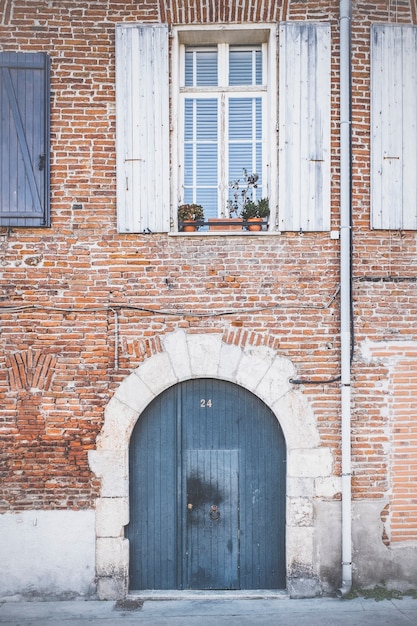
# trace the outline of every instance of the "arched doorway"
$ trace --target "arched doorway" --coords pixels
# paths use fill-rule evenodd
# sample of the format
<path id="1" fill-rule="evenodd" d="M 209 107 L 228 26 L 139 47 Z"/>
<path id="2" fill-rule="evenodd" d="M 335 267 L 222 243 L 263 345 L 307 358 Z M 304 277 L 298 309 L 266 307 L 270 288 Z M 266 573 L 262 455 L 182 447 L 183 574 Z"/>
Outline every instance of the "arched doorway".
<path id="1" fill-rule="evenodd" d="M 288 379 L 295 374 L 294 366 L 288 359 L 279 355 L 272 349 L 262 345 L 232 345 L 215 333 L 204 334 L 175 331 L 161 339 L 161 351 L 152 355 L 126 377 L 116 390 L 105 411 L 105 421 L 95 449 L 89 451 L 90 468 L 101 481 L 100 495 L 96 503 L 96 566 L 97 594 L 100 599 L 119 599 L 125 597 L 129 589 L 129 541 L 125 534 L 131 510 L 129 499 L 129 454 L 132 432 L 150 405 L 168 389 L 184 381 L 202 379 L 225 380 L 247 390 L 270 408 L 285 436 L 287 457 L 286 470 L 287 503 L 286 536 L 287 590 L 294 595 L 305 594 L 306 584 L 310 584 L 314 596 L 320 587 L 318 580 L 317 533 L 314 516 L 314 503 L 323 498 L 336 498 L 340 490 L 340 479 L 332 474 L 334 461 L 330 447 L 321 445 L 315 416 L 311 404 L 299 388 L 294 389 Z"/>
<path id="2" fill-rule="evenodd" d="M 145 410 L 134 427 L 130 443 L 129 462 L 129 484 L 130 522 L 126 529 L 130 547 L 129 589 L 282 589 L 286 587 L 285 542 L 285 518 L 286 448 L 284 436 L 274 413 L 254 394 L 233 383 L 211 378 L 199 378 L 176 384 L 158 395 Z"/>

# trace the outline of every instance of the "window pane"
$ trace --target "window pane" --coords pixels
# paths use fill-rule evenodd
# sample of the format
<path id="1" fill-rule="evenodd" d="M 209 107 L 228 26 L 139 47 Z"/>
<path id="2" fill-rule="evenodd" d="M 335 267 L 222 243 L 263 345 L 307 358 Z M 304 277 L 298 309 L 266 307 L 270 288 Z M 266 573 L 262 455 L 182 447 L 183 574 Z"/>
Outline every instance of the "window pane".
<path id="1" fill-rule="evenodd" d="M 255 104 L 256 110 L 255 108 L 256 124 L 256 136 L 257 140 L 261 141 L 262 139 L 262 102 L 260 98 L 255 99 Z"/>
<path id="2" fill-rule="evenodd" d="M 185 102 L 184 136 L 186 141 L 205 140 L 217 141 L 217 99 L 205 99 L 201 100 L 195 99 L 186 99 Z"/>
<path id="3" fill-rule="evenodd" d="M 255 55 L 256 61 L 255 59 L 256 69 L 256 85 L 261 85 L 262 83 L 262 54 L 261 50 L 257 51 L 256 51 Z"/>
<path id="4" fill-rule="evenodd" d="M 262 144 L 258 143 L 256 147 L 255 153 L 256 165 L 256 172 L 258 175 L 258 179 L 257 183 L 258 191 L 257 195 L 259 198 L 262 197 L 262 189 L 263 185 L 262 174 Z"/>
<path id="5" fill-rule="evenodd" d="M 217 99 L 210 99 L 208 100 L 196 100 L 196 124 L 197 140 L 208 140 L 217 141 Z"/>
<path id="6" fill-rule="evenodd" d="M 229 188 L 229 199 L 236 201 L 236 196 L 240 209 L 245 196 L 250 199 L 256 200 L 262 197 L 262 105 L 261 98 L 229 98 L 229 116 L 228 167 L 229 181 L 236 186 Z M 247 186 L 247 176 L 257 173 L 258 179 L 255 186 Z"/>
<path id="7" fill-rule="evenodd" d="M 192 140 L 194 132 L 194 111 L 195 101 L 190 99 L 186 99 L 185 101 L 184 132 L 184 136 L 185 140 Z"/>
<path id="8" fill-rule="evenodd" d="M 260 99 L 252 98 L 234 98 L 229 100 L 229 139 L 244 139 L 256 137 L 261 137 L 261 114 Z"/>
<path id="9" fill-rule="evenodd" d="M 217 188 L 197 188 L 197 202 L 204 207 L 204 215 L 206 222 L 209 218 L 218 217 L 218 212 L 217 208 L 218 204 L 218 192 Z"/>
<path id="10" fill-rule="evenodd" d="M 262 155 L 262 103 L 260 98 L 231 98 L 229 101 L 229 162 L 231 153 L 239 155 L 239 150 L 241 150 L 242 159 L 250 159 L 248 163 L 240 166 L 236 164 L 240 173 L 244 167 L 249 173 L 260 172 L 262 168 L 262 163 L 260 158 L 255 157 L 256 154 Z"/>
<path id="11" fill-rule="evenodd" d="M 235 189 L 229 188 L 229 200 L 237 190 L 239 198 L 238 203 L 241 204 L 242 196 L 247 192 L 247 198 L 255 200 L 257 196 L 256 189 L 251 188 L 247 189 L 247 182 L 245 179 L 245 175 L 258 174 L 256 166 L 256 159 L 253 153 L 252 146 L 248 145 L 241 145 L 237 146 L 231 146 L 229 153 L 229 179 L 232 184 L 236 184 L 238 180 L 238 189 L 235 185 Z"/>
<path id="12" fill-rule="evenodd" d="M 241 144 L 237 145 L 231 145 L 229 151 L 229 176 L 230 180 L 244 179 L 244 169 L 248 174 L 257 173 L 254 167 L 256 163 L 254 156 L 252 145 L 248 144 Z"/>
<path id="13" fill-rule="evenodd" d="M 194 50 L 187 48 L 185 52 L 185 86 L 214 86 L 218 84 L 217 73 L 217 49 Z"/>
<path id="14" fill-rule="evenodd" d="M 217 139 L 218 129 L 218 104 L 216 99 L 200 99 L 194 98 L 185 100 L 185 131 L 184 154 L 184 202 L 197 202 L 203 205 L 206 215 L 217 215 L 218 175 L 218 143 Z"/>
<path id="15" fill-rule="evenodd" d="M 229 55 L 229 85 L 233 86 L 238 85 L 258 85 L 262 84 L 262 53 L 260 48 L 248 50 L 248 49 L 231 48 Z"/>
<path id="16" fill-rule="evenodd" d="M 217 187 L 217 145 L 213 145 L 202 144 L 197 145 L 196 154 L 197 159 L 196 166 L 196 180 L 197 186 L 212 186 Z"/>
<path id="17" fill-rule="evenodd" d="M 186 144 L 184 147 L 184 182 L 192 185 L 193 176 L 194 154 L 194 148 L 193 144 Z"/>
<path id="18" fill-rule="evenodd" d="M 262 103 L 260 98 L 229 98 L 229 114 L 228 118 L 229 128 L 229 141 L 236 141 L 250 139 L 253 141 L 262 141 Z"/>

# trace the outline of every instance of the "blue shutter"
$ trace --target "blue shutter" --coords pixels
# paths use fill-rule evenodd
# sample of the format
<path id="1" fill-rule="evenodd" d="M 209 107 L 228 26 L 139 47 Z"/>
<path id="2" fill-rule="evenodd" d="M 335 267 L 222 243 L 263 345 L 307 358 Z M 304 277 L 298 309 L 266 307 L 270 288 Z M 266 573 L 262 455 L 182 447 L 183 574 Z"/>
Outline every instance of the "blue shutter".
<path id="1" fill-rule="evenodd" d="M 48 56 L 42 53 L 28 53 L 0 52 L 0 134 L 1 138 L 0 155 L 0 226 L 46 227 L 50 225 L 49 173 L 50 169 L 49 125 L 50 121 L 49 92 L 49 72 L 50 64 Z"/>
<path id="2" fill-rule="evenodd" d="M 150 230 L 154 232 L 168 232 L 170 227 L 170 210 L 169 201 L 170 179 L 169 146 L 169 87 L 168 58 L 168 29 L 166 25 L 138 25 L 117 25 L 116 30 L 116 108 L 117 130 L 117 211 L 119 232 L 134 233 Z"/>
<path id="3" fill-rule="evenodd" d="M 279 220 L 280 230 L 324 231 L 330 229 L 330 28 L 328 24 L 293 22 L 280 25 L 279 117 Z"/>
<path id="4" fill-rule="evenodd" d="M 385 24 L 376 24 L 372 26 L 371 49 L 371 227 L 379 229 L 417 229 L 417 120 L 415 111 L 417 99 L 417 28 L 413 26 Z"/>

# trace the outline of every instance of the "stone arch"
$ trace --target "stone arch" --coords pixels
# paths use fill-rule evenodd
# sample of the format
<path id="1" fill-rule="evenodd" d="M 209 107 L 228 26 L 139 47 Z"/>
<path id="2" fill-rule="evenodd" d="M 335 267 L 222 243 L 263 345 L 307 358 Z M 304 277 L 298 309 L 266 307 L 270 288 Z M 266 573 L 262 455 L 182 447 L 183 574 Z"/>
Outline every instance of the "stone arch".
<path id="1" fill-rule="evenodd" d="M 101 480 L 101 493 L 96 505 L 96 571 L 98 596 L 103 599 L 117 599 L 125 596 L 128 590 L 129 550 L 128 541 L 124 537 L 124 528 L 129 518 L 129 477 L 128 454 L 131 433 L 138 418 L 151 401 L 168 387 L 191 378 L 218 378 L 238 384 L 258 396 L 277 416 L 285 436 L 287 448 L 287 574 L 290 581 L 293 566 L 315 579 L 313 500 L 324 489 L 327 495 L 340 489 L 332 477 L 333 461 L 330 448 L 322 448 L 313 411 L 299 389 L 295 390 L 288 379 L 296 373 L 290 360 L 279 355 L 270 347 L 246 345 L 242 347 L 224 342 L 220 334 L 188 334 L 183 331 L 177 331 L 162 338 L 162 351 L 150 357 L 123 381 L 106 408 L 103 428 L 97 440 L 97 448 L 89 454 L 90 467 Z"/>

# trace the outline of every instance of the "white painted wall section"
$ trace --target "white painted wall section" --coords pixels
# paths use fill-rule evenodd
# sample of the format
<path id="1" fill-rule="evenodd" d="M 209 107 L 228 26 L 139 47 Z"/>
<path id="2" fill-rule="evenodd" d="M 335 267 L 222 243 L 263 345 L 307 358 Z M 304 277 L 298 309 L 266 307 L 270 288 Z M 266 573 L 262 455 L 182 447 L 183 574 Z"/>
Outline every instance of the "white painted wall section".
<path id="1" fill-rule="evenodd" d="M 90 596 L 95 594 L 95 516 L 94 510 L 80 511 L 65 511 L 57 510 L 49 511 L 34 510 L 14 513 L 7 513 L 0 516 L 0 553 L 1 557 L 0 578 L 0 598 L 19 596 L 68 598 L 75 596 Z"/>

